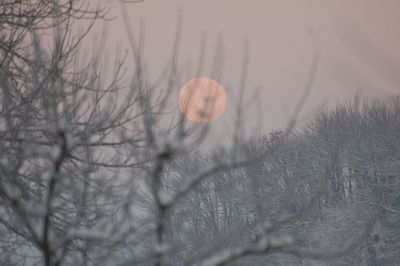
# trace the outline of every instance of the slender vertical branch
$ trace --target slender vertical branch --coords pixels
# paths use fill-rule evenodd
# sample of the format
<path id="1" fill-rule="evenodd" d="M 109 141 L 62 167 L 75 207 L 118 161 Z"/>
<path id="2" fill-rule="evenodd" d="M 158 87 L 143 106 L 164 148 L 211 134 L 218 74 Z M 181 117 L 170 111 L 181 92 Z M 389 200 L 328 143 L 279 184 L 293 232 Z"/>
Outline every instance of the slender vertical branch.
<path id="1" fill-rule="evenodd" d="M 50 266 L 53 265 L 53 259 L 54 251 L 51 243 L 50 234 L 51 227 L 52 207 L 52 203 L 54 196 L 57 181 L 60 174 L 61 167 L 68 154 L 67 143 L 66 136 L 64 131 L 59 131 L 57 134 L 57 145 L 60 150 L 59 155 L 55 158 L 53 174 L 50 178 L 48 186 L 47 195 L 45 199 L 46 207 L 43 224 L 42 250 L 44 257 L 46 266 Z"/>

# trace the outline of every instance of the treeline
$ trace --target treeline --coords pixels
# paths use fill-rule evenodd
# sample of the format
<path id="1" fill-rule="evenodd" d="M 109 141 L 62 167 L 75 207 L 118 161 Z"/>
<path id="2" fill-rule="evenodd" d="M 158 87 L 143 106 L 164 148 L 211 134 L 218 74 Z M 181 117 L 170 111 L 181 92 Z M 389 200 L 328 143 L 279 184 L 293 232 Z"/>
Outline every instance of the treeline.
<path id="1" fill-rule="evenodd" d="M 300 241 L 282 253 L 302 254 L 304 258 L 278 255 L 273 252 L 241 259 L 235 265 L 314 265 L 311 259 L 328 259 L 327 265 L 396 265 L 400 260 L 400 191 L 400 97 L 395 96 L 382 100 L 369 101 L 361 96 L 329 110 L 321 110 L 302 129 L 287 136 L 281 131 L 274 131 L 270 135 L 242 142 L 235 155 L 254 158 L 247 166 L 216 174 L 200 183 L 180 204 L 171 220 L 170 238 L 180 244 L 182 258 L 189 256 L 200 257 L 221 246 L 239 246 L 247 242 L 257 241 L 257 225 L 268 221 L 275 226 L 271 230 L 271 236 L 291 235 Z M 204 154 L 197 154 L 178 162 L 175 175 L 169 175 L 171 182 L 184 182 L 185 177 L 214 162 L 221 161 L 234 154 L 234 150 L 222 150 Z M 171 259 L 174 265 L 179 260 L 176 254 Z"/>

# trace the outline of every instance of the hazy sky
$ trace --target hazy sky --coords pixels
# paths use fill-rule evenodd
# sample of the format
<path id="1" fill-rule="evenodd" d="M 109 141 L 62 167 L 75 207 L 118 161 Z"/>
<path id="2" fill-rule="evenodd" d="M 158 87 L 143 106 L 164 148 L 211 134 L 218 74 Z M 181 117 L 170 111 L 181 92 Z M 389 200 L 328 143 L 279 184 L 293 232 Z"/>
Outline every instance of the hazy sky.
<path id="1" fill-rule="evenodd" d="M 370 96 L 377 96 L 398 92 L 400 81 L 400 0 L 228 0 L 146 0 L 142 3 L 126 5 L 136 35 L 139 31 L 139 24 L 142 19 L 145 24 L 145 56 L 149 72 L 156 78 L 170 57 L 173 41 L 177 26 L 178 9 L 182 11 L 183 27 L 179 59 L 182 66 L 191 62 L 193 69 L 197 66 L 202 36 L 207 35 L 207 51 L 205 59 L 210 66 L 212 62 L 219 33 L 224 43 L 224 62 L 221 80 L 217 80 L 225 87 L 228 97 L 228 110 L 212 124 L 218 126 L 230 124 L 233 118 L 232 109 L 239 82 L 244 40 L 248 41 L 249 55 L 248 78 L 245 95 L 248 99 L 254 94 L 255 88 L 260 87 L 260 100 L 263 112 L 263 128 L 267 131 L 271 129 L 284 126 L 288 116 L 303 90 L 314 54 L 319 51 L 320 59 L 315 82 L 304 112 L 306 114 L 323 104 L 331 104 L 350 96 L 359 90 Z M 119 3 L 113 3 L 110 14 L 118 17 L 109 24 L 108 46 L 112 52 L 112 46 L 119 42 L 123 47 L 129 48 L 122 20 Z M 255 115 L 254 104 L 247 115 L 251 118 Z M 203 77 L 211 72 L 210 68 L 206 68 Z"/>

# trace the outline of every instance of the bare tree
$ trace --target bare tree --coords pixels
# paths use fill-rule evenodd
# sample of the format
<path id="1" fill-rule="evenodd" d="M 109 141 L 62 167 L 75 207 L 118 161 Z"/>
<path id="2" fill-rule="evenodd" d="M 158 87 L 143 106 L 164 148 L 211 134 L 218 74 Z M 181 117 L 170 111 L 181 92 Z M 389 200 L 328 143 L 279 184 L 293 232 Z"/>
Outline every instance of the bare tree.
<path id="1" fill-rule="evenodd" d="M 314 59 L 303 97 L 294 109 L 294 114 L 285 131 L 277 131 L 266 137 L 247 141 L 242 139 L 243 113 L 242 98 L 246 83 L 247 47 L 244 53 L 243 70 L 231 148 L 222 148 L 206 156 L 197 149 L 208 134 L 208 125 L 189 123 L 183 115 L 175 116 L 164 130 L 157 129 L 156 124 L 168 111 L 170 98 L 181 79 L 178 60 L 181 21 L 179 22 L 170 62 L 161 81 L 153 82 L 146 70 L 143 58 L 143 31 L 136 37 L 125 12 L 124 19 L 131 46 L 134 68 L 131 74 L 123 71 L 124 61 L 116 55 L 113 69 L 107 69 L 108 63 L 103 57 L 105 32 L 99 46 L 94 48 L 92 56 L 87 62 L 80 59 L 80 45 L 96 19 L 104 15 L 102 9 L 82 9 L 83 1 L 35 1 L 28 3 L 20 1 L 7 1 L 1 4 L 0 79 L 1 94 L 0 131 L 0 233 L 0 260 L 5 265 L 224 265 L 247 259 L 248 255 L 260 256 L 280 253 L 316 259 L 335 258 L 344 254 L 361 242 L 364 234 L 329 252 L 303 248 L 290 226 L 311 217 L 323 194 L 328 179 L 335 170 L 339 154 L 333 149 L 327 158 L 312 170 L 301 173 L 302 168 L 287 162 L 300 162 L 312 166 L 314 158 L 297 155 L 303 152 L 300 138 L 294 137 L 294 128 L 297 117 L 310 91 L 317 67 L 317 57 Z M 74 19 L 87 18 L 91 24 L 82 35 L 73 35 L 71 29 Z M 222 66 L 222 43 L 218 46 L 211 76 L 218 79 Z M 51 45 L 46 45 L 45 32 L 52 32 Z M 293 181 L 294 177 L 307 177 L 310 173 L 313 178 Z M 365 228 L 369 229 L 373 219 L 366 219 Z M 290 195 L 302 200 L 302 204 L 296 204 Z M 277 213 L 276 208 L 289 211 Z M 203 71 L 200 63 L 198 75 Z M 266 181 L 265 176 L 274 177 Z"/>

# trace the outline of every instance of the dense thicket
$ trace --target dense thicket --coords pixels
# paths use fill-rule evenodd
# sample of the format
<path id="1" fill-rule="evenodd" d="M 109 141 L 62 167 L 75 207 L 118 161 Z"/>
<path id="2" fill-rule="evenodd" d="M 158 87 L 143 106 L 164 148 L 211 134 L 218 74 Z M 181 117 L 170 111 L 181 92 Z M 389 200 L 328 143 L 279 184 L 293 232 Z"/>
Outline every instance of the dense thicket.
<path id="1" fill-rule="evenodd" d="M 176 230 L 184 227 L 184 231 L 172 232 L 184 239 L 195 237 L 204 240 L 195 245 L 184 242 L 187 254 L 201 254 L 211 246 L 217 247 L 223 243 L 229 243 L 234 246 L 247 241 L 255 241 L 257 234 L 254 225 L 266 220 L 279 225 L 274 234 L 289 234 L 302 239 L 299 249 L 306 254 L 308 249 L 327 254 L 336 249 L 340 250 L 343 246 L 355 239 L 359 239 L 342 257 L 333 259 L 328 265 L 395 265 L 400 259 L 399 254 L 400 210 L 399 176 L 400 158 L 400 97 L 395 96 L 384 100 L 368 101 L 359 97 L 344 104 L 340 104 L 332 110 L 322 110 L 302 129 L 289 136 L 278 150 L 273 149 L 274 144 L 284 133 L 277 131 L 271 135 L 243 142 L 239 153 L 243 155 L 255 155 L 258 159 L 248 166 L 219 175 L 215 175 L 199 185 L 182 204 L 177 211 L 177 217 L 174 221 Z M 262 264 L 287 265 L 309 265 L 313 261 L 278 255 L 270 254 L 239 261 L 237 265 L 258 265 Z M 206 155 L 197 155 L 184 161 L 185 168 L 177 167 L 181 178 L 195 169 L 223 157 L 226 151 L 221 151 Z M 271 154 L 265 153 L 268 149 L 273 150 Z"/>

